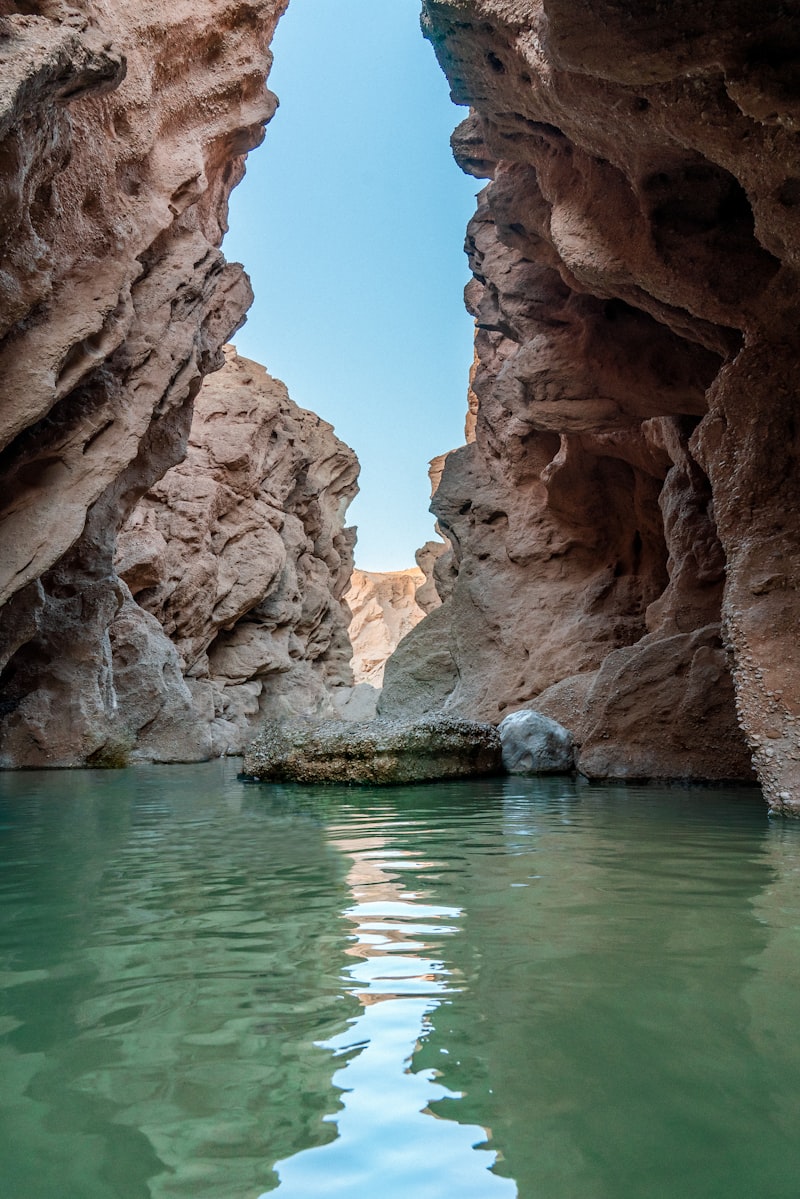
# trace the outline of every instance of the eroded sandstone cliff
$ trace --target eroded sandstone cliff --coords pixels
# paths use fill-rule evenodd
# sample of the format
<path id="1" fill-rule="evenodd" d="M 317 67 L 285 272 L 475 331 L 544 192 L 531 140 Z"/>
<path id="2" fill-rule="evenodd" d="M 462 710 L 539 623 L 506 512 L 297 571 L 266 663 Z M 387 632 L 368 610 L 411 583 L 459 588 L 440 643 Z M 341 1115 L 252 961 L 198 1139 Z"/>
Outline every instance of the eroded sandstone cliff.
<path id="1" fill-rule="evenodd" d="M 126 596 L 112 565 L 117 531 L 138 500 L 185 452 L 194 398 L 204 375 L 221 364 L 221 346 L 241 322 L 251 296 L 242 268 L 226 263 L 220 251 L 230 190 L 242 175 L 244 154 L 259 142 L 276 102 L 263 83 L 270 61 L 268 45 L 285 0 L 218 0 L 212 5 L 109 5 L 89 0 L 5 0 L 0 7 L 0 438 L 0 760 L 7 765 L 73 765 L 101 754 L 120 732 L 109 628 Z"/>
<path id="2" fill-rule="evenodd" d="M 466 171 L 490 179 L 467 237 L 474 278 L 466 299 L 476 318 L 475 441 L 448 456 L 433 510 L 453 546 L 457 574 L 450 599 L 405 640 L 387 668 L 382 711 L 439 704 L 490 720 L 530 703 L 572 727 L 580 745 L 579 766 L 589 775 L 749 778 L 751 754 L 771 807 L 800 811 L 800 666 L 796 644 L 798 549 L 796 380 L 798 364 L 800 222 L 800 90 L 797 84 L 800 16 L 790 5 L 726 0 L 712 8 L 695 0 L 666 5 L 627 0 L 425 0 L 422 20 L 458 101 L 473 109 L 454 137 L 455 154 Z"/>
<path id="3" fill-rule="evenodd" d="M 576 731 L 580 767 L 592 776 L 749 777 L 751 755 L 771 807 L 800 811 L 797 495 L 798 282 L 800 185 L 800 15 L 787 3 L 613 0 L 425 0 L 423 22 L 459 100 L 474 110 L 453 141 L 465 170 L 490 180 L 468 234 L 477 335 L 466 446 L 448 455 L 433 505 L 450 547 L 434 568 L 443 602 L 406 638 L 387 669 L 383 710 L 441 705 L 491 720 L 532 702 Z M 191 452 L 204 482 L 150 490 L 186 452 L 195 397 L 249 303 L 247 278 L 219 254 L 228 196 L 276 103 L 264 87 L 271 36 L 285 0 L 216 0 L 215 5 L 120 5 L 91 0 L 0 0 L 0 478 L 0 762 L 9 765 L 72 765 L 98 758 L 133 727 L 154 756 L 167 756 L 201 702 L 220 747 L 265 699 L 254 692 L 288 660 L 342 663 L 313 567 L 264 618 L 244 553 L 229 573 L 237 549 L 216 517 L 264 502 L 269 527 L 289 552 L 255 465 L 222 458 L 199 433 Z M 289 607 L 305 632 L 280 660 L 261 661 L 242 630 L 264 619 L 271 640 Z M 300 477 L 289 507 L 321 563 L 328 555 Z M 117 533 L 149 491 L 130 528 L 126 574 L 149 612 L 137 605 L 113 568 Z M 197 547 L 204 600 L 180 587 L 186 545 Z M 131 552 L 135 537 L 176 543 L 159 558 Z M 328 563 L 334 598 L 345 555 L 336 545 Z M 181 519 L 187 493 L 211 524 Z M 274 575 L 283 549 L 261 530 Z"/>
<path id="4" fill-rule="evenodd" d="M 352 572 L 355 530 L 343 527 L 347 508 L 357 490 L 358 463 L 354 453 L 337 438 L 329 424 L 291 402 L 284 385 L 228 346 L 223 369 L 207 377 L 196 400 L 187 455 L 141 499 L 119 535 L 116 570 L 130 592 L 109 629 L 119 725 L 128 731 L 139 755 L 160 760 L 240 752 L 264 718 L 333 713 L 331 694 L 352 685 L 349 611 L 342 600 Z"/>

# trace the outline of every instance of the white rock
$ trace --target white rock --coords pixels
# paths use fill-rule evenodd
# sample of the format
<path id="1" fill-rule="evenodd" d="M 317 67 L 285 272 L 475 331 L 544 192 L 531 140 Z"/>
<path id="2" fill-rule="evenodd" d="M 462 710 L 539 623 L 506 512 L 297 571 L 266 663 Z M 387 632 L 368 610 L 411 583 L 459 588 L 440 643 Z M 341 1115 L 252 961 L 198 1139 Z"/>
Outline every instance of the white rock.
<path id="1" fill-rule="evenodd" d="M 502 764 L 510 774 L 534 774 L 568 772 L 574 768 L 574 750 L 572 734 L 557 722 L 533 710 L 524 709 L 508 715 L 499 726 L 502 748 Z"/>

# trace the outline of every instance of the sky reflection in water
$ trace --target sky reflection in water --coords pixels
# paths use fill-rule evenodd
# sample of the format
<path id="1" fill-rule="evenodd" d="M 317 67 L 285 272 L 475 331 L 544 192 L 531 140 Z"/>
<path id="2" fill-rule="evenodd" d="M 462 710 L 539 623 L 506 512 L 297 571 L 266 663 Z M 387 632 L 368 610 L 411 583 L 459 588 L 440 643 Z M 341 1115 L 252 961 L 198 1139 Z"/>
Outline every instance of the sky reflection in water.
<path id="1" fill-rule="evenodd" d="M 343 1196 L 558 1199 L 796 1199 L 800 1164 L 800 1042 L 800 827 L 767 820 L 757 792 L 594 787 L 567 780 L 509 780 L 385 791 L 242 787 L 231 763 L 173 769 L 0 776 L 0 1178 L 15 1199 L 241 1199 Z"/>
<path id="2" fill-rule="evenodd" d="M 329 831 L 332 845 L 353 860 L 347 881 L 357 902 L 344 913 L 354 924 L 354 944 L 345 951 L 356 960 L 345 971 L 364 1010 L 345 1033 L 321 1046 L 348 1060 L 333 1076 L 333 1085 L 341 1090 L 343 1110 L 335 1116 L 339 1139 L 322 1148 L 305 1151 L 276 1165 L 281 1199 L 294 1199 L 324 1194 L 332 1199 L 372 1193 L 379 1178 L 383 1196 L 415 1195 L 415 1199 L 440 1199 L 446 1192 L 467 1199 L 484 1199 L 488 1196 L 517 1196 L 517 1187 L 510 1181 L 488 1173 L 497 1155 L 485 1152 L 486 1129 L 435 1119 L 429 1105 L 437 1100 L 461 1098 L 437 1082 L 438 1069 L 413 1070 L 413 1054 L 430 1031 L 430 1015 L 459 984 L 442 960 L 424 955 L 441 945 L 441 939 L 455 933 L 462 908 L 428 903 L 424 889 L 408 892 L 401 880 L 405 870 L 413 870 L 418 880 L 443 863 L 421 861 L 407 851 L 389 848 L 382 836 L 353 838 L 349 829 L 333 825 Z"/>

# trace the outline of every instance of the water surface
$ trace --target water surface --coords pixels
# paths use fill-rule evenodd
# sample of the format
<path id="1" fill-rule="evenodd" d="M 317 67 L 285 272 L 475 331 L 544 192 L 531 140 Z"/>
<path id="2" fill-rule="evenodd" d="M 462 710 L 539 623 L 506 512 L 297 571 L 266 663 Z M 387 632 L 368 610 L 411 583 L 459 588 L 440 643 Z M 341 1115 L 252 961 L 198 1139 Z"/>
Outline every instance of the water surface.
<path id="1" fill-rule="evenodd" d="M 8 1199 L 232 1199 L 341 1197 L 451 1199 L 795 1199 L 800 1191 L 800 827 L 768 820 L 757 791 L 597 787 L 568 780 L 500 780 L 385 790 L 251 786 L 236 782 L 234 763 L 192 767 L 0 775 L 0 1179 Z"/>

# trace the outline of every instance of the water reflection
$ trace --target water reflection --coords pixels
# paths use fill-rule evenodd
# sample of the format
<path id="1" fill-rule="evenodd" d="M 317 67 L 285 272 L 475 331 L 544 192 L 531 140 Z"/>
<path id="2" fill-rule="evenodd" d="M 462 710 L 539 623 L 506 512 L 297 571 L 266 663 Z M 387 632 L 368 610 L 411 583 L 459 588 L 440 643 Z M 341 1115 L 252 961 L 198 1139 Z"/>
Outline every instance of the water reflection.
<path id="1" fill-rule="evenodd" d="M 331 1199 L 375 1192 L 377 1186 L 386 1199 L 414 1196 L 418 1199 L 439 1199 L 446 1194 L 472 1199 L 517 1194 L 514 1184 L 488 1173 L 496 1155 L 472 1152 L 485 1146 L 487 1131 L 480 1126 L 434 1119 L 431 1104 L 461 1097 L 438 1082 L 438 1068 L 412 1069 L 412 1059 L 430 1032 L 432 1013 L 459 989 L 453 970 L 445 964 L 445 940 L 458 931 L 461 907 L 432 902 L 428 884 L 447 863 L 423 858 L 404 848 L 393 848 L 391 823 L 370 821 L 359 839 L 346 826 L 331 825 L 331 844 L 352 861 L 347 880 L 356 902 L 344 912 L 355 928 L 348 956 L 355 959 L 345 970 L 348 990 L 364 1007 L 347 1032 L 321 1046 L 346 1059 L 333 1076 L 333 1085 L 341 1090 L 343 1110 L 335 1117 L 338 1139 L 322 1149 L 307 1151 L 277 1165 L 280 1199 L 300 1199 L 323 1194 Z M 414 891 L 405 888 L 409 874 L 415 878 Z M 386 825 L 380 832 L 369 831 L 375 823 Z"/>
<path id="2" fill-rule="evenodd" d="M 230 765 L 116 773 L 0 776 L 0 1172 L 12 1199 L 244 1199 L 363 1195 L 549 1199 L 795 1199 L 800 1168 L 796 1120 L 800 1104 L 800 827 L 767 821 L 757 793 L 591 787 L 563 780 L 487 782 L 381 792 L 240 786 Z"/>
<path id="3" fill-rule="evenodd" d="M 800 1083 L 794 1047 L 787 1052 L 774 1017 L 779 1006 L 784 1028 L 800 1016 L 797 990 L 788 980 L 799 973 L 798 829 L 781 830 L 794 879 L 786 899 L 794 927 L 782 920 L 781 951 L 774 944 L 776 885 L 774 832 L 747 795 L 577 788 L 546 803 L 526 786 L 508 782 L 504 823 L 505 855 L 477 852 L 458 881 L 470 897 L 465 905 L 464 936 L 453 943 L 454 964 L 466 980 L 459 999 L 433 1017 L 433 1030 L 415 1059 L 422 1066 L 442 1060 L 441 1049 L 461 1045 L 461 1067 L 445 1055 L 441 1081 L 466 1093 L 457 1105 L 444 1098 L 434 1109 L 445 1119 L 481 1119 L 492 1126 L 491 1146 L 502 1152 L 501 1170 L 517 1180 L 521 1195 L 565 1199 L 624 1199 L 769 1195 L 786 1199 L 795 1194 L 800 1154 L 788 1127 L 800 1104 Z M 777 958 L 783 967 L 765 976 L 764 966 Z"/>
<path id="4" fill-rule="evenodd" d="M 236 1199 L 257 1196 L 270 1181 L 270 1165 L 276 1158 L 332 1139 L 336 1130 L 323 1119 L 338 1106 L 330 1053 L 314 1044 L 343 1030 L 358 1003 L 341 992 L 340 965 L 349 930 L 340 913 L 347 900 L 342 858 L 328 845 L 319 819 L 302 813 L 242 806 L 243 790 L 228 767 L 180 770 L 3 778 L 5 824 L 13 826 L 2 842 L 3 918 L 0 935 L 0 1069 L 3 1129 L 0 1169 L 5 1193 L 18 1199 L 57 1193 L 60 1199 Z M 53 787 L 48 807 L 36 798 Z"/>

